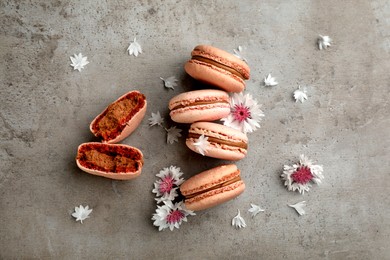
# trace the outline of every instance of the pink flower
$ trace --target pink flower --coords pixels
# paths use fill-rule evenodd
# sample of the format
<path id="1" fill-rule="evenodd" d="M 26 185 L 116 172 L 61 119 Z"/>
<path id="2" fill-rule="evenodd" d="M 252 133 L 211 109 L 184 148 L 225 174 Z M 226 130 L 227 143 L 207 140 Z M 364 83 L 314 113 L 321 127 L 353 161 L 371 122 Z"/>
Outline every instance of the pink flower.
<path id="1" fill-rule="evenodd" d="M 179 167 L 173 166 L 168 167 L 170 168 L 165 168 L 159 172 L 156 176 L 160 178 L 154 183 L 154 189 L 151 191 L 156 194 L 157 198 L 156 199 L 158 203 L 169 200 L 172 201 L 178 196 L 177 190 L 179 185 L 185 180 L 179 177 L 181 177 L 183 173 L 181 172 Z"/>
<path id="2" fill-rule="evenodd" d="M 156 213 L 152 215 L 153 224 L 159 228 L 159 232 L 167 228 L 169 228 L 172 232 L 176 227 L 178 230 L 183 220 L 184 221 L 187 222 L 187 216 L 196 214 L 191 211 L 186 209 L 184 204 L 181 202 L 173 204 L 171 201 L 164 201 L 164 205 L 161 206 L 157 206 Z"/>

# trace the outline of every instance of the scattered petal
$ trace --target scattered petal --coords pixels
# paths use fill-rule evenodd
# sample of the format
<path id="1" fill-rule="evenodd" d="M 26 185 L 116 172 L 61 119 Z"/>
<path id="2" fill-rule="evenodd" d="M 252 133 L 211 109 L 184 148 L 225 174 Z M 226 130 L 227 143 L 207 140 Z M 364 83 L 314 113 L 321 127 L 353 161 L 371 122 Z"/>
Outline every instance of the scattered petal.
<path id="1" fill-rule="evenodd" d="M 268 75 L 265 79 L 264 77 L 264 82 L 265 86 L 274 86 L 278 85 L 278 81 L 277 83 L 275 78 L 270 75 L 272 74 L 268 74 Z"/>
<path id="2" fill-rule="evenodd" d="M 210 143 L 208 141 L 208 137 L 205 137 L 203 133 L 196 141 L 194 144 L 194 145 L 196 149 L 201 155 L 205 156 L 205 154 L 209 148 Z"/>
<path id="3" fill-rule="evenodd" d="M 164 86 L 167 88 L 169 88 L 173 90 L 175 89 L 173 88 L 177 86 L 177 83 L 178 79 L 174 76 L 170 76 L 172 77 L 169 77 L 165 79 L 161 77 L 159 78 L 164 81 Z"/>
<path id="4" fill-rule="evenodd" d="M 316 165 L 304 155 L 300 155 L 300 159 L 299 163 L 291 166 L 287 165 L 284 165 L 284 169 L 281 177 L 285 185 L 289 191 L 297 191 L 302 194 L 309 191 L 311 187 L 311 183 L 320 184 L 324 178 L 323 173 L 323 165 Z"/>
<path id="5" fill-rule="evenodd" d="M 308 99 L 306 92 L 307 93 L 306 87 L 305 89 L 304 87 L 302 91 L 300 85 L 297 90 L 295 90 L 293 94 L 296 101 L 296 102 L 300 101 L 302 103 L 306 100 Z"/>
<path id="6" fill-rule="evenodd" d="M 73 70 L 78 70 L 80 73 L 82 68 L 83 70 L 83 67 L 90 63 L 87 61 L 87 57 L 83 57 L 81 53 L 77 54 L 79 55 L 74 54 L 74 57 L 71 56 L 70 58 L 72 62 L 70 65 L 75 69 Z"/>
<path id="7" fill-rule="evenodd" d="M 246 226 L 245 220 L 241 217 L 240 212 L 238 209 L 238 213 L 232 220 L 232 226 L 234 226 L 236 228 L 245 228 Z"/>
<path id="8" fill-rule="evenodd" d="M 235 56 L 240 59 L 246 62 L 247 62 L 247 59 L 243 57 L 241 53 L 243 49 L 243 48 L 242 46 L 238 46 L 238 48 L 233 50 Z"/>
<path id="9" fill-rule="evenodd" d="M 133 42 L 131 42 L 127 50 L 128 50 L 129 54 L 129 55 L 133 55 L 137 57 L 138 55 L 142 53 L 142 49 L 140 44 L 136 41 L 136 37 L 135 37 Z"/>
<path id="10" fill-rule="evenodd" d="M 82 224 L 84 219 L 89 218 L 89 214 L 93 211 L 92 210 L 91 208 L 90 210 L 88 205 L 84 208 L 81 204 L 79 207 L 75 207 L 75 212 L 71 214 L 75 219 L 76 217 L 76 221 L 80 221 Z"/>
<path id="11" fill-rule="evenodd" d="M 305 214 L 305 210 L 303 209 L 306 205 L 306 202 L 304 201 L 302 201 L 295 204 L 291 205 L 289 205 L 287 206 L 294 208 L 300 216 Z"/>
<path id="12" fill-rule="evenodd" d="M 326 49 L 328 49 L 326 48 L 331 46 L 332 39 L 328 36 L 325 36 L 319 35 L 318 41 L 318 45 L 320 50 Z"/>
<path id="13" fill-rule="evenodd" d="M 166 128 L 167 136 L 167 143 L 172 144 L 175 142 L 178 142 L 178 138 L 182 136 L 180 133 L 182 130 L 177 128 L 174 126 L 167 129 Z"/>
<path id="14" fill-rule="evenodd" d="M 257 205 L 253 204 L 249 204 L 251 205 L 251 207 L 248 211 L 251 213 L 252 217 L 255 217 L 258 213 L 263 212 L 264 212 L 264 209 L 262 209 Z"/>
<path id="15" fill-rule="evenodd" d="M 161 116 L 159 111 L 156 112 L 158 113 L 153 113 L 152 111 L 151 117 L 147 120 L 149 120 L 149 125 L 152 126 L 157 125 L 162 126 L 162 124 L 164 120 Z"/>
<path id="16" fill-rule="evenodd" d="M 158 203 L 169 200 L 172 201 L 178 196 L 177 190 L 180 184 L 181 184 L 185 181 L 181 177 L 183 173 L 180 168 L 175 166 L 171 166 L 161 170 L 156 176 L 160 178 L 154 184 L 154 188 L 151 193 L 155 193 L 157 197 L 156 200 Z"/>
<path id="17" fill-rule="evenodd" d="M 152 215 L 153 225 L 158 227 L 160 232 L 161 231 L 168 228 L 172 231 L 176 228 L 178 229 L 183 221 L 187 222 L 187 216 L 196 214 L 194 212 L 186 209 L 184 204 L 181 202 L 173 204 L 171 201 L 164 201 L 164 205 L 160 206 L 157 206 L 156 212 Z"/>
<path id="18" fill-rule="evenodd" d="M 241 91 L 241 93 L 233 93 L 230 98 L 230 114 L 225 118 L 221 119 L 224 123 L 224 125 L 237 129 L 244 133 L 252 132 L 261 127 L 260 126 L 259 122 L 264 115 L 263 111 L 260 109 L 261 105 L 258 105 L 257 101 L 249 94 L 244 95 Z"/>

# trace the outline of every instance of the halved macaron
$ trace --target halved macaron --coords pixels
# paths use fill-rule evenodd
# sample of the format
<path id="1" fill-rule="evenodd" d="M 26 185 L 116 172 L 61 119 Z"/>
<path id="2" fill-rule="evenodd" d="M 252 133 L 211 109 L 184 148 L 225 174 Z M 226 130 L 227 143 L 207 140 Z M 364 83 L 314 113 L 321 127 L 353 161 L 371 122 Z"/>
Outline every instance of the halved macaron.
<path id="1" fill-rule="evenodd" d="M 227 116 L 230 113 L 229 96 L 227 92 L 220 90 L 216 90 L 208 89 L 206 90 L 198 90 L 186 92 L 180 94 L 176 96 L 171 99 L 168 106 L 170 110 L 170 115 L 172 120 L 179 123 L 191 123 L 199 121 L 212 121 L 220 119 Z"/>
<path id="2" fill-rule="evenodd" d="M 147 103 L 145 95 L 137 91 L 130 91 L 122 96 L 112 103 L 100 114 L 91 122 L 90 127 L 91 132 L 97 137 L 102 138 L 102 143 L 116 143 L 122 140 L 132 133 L 138 126 L 140 124 L 146 113 Z"/>
<path id="3" fill-rule="evenodd" d="M 241 194 L 245 190 L 245 185 L 240 176 L 240 170 L 233 164 L 229 164 L 216 167 L 198 174 L 185 181 L 180 187 L 181 194 L 186 198 L 184 202 L 187 209 L 195 211 L 202 210 L 216 206 L 232 199 Z"/>
<path id="4" fill-rule="evenodd" d="M 246 156 L 247 152 L 248 143 L 248 139 L 246 135 L 238 130 L 234 129 L 230 127 L 215 123 L 209 122 L 196 122 L 191 125 L 189 131 L 186 141 L 186 145 L 192 150 L 197 153 L 201 153 L 198 144 L 201 136 L 207 137 L 208 144 L 206 147 L 202 147 L 205 156 L 221 159 L 234 161 L 242 159 Z"/>
<path id="5" fill-rule="evenodd" d="M 192 58 L 185 64 L 185 71 L 194 78 L 204 82 L 218 87 L 229 92 L 242 92 L 245 88 L 245 80 L 250 79 L 250 68 L 246 63 L 232 54 L 212 46 L 206 45 L 197 45 L 191 53 Z"/>
<path id="6" fill-rule="evenodd" d="M 129 180 L 138 177 L 141 173 L 144 162 L 142 152 L 137 148 L 122 144 L 107 144 L 95 142 L 81 144 L 78 148 L 76 162 L 79 168 L 84 171 L 91 174 L 101 176 L 112 179 L 123 180 Z"/>

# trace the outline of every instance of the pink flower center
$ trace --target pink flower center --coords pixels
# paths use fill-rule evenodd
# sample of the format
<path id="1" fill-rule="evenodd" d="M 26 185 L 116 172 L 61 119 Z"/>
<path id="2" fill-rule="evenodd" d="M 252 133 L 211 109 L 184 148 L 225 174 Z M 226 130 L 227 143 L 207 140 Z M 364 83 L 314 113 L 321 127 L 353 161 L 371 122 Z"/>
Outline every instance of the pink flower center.
<path id="1" fill-rule="evenodd" d="M 303 167 L 299 167 L 291 176 L 291 177 L 295 183 L 296 182 L 300 184 L 305 184 L 312 180 L 313 176 L 310 170 L 307 166 L 301 166 Z"/>
<path id="2" fill-rule="evenodd" d="M 166 177 L 162 179 L 162 181 L 159 186 L 159 191 L 162 193 L 168 193 L 172 190 L 173 186 L 173 180 L 171 176 L 166 176 Z"/>
<path id="3" fill-rule="evenodd" d="M 170 224 L 174 224 L 181 221 L 185 216 L 182 212 L 178 210 L 175 210 L 167 216 L 167 223 Z"/>
<path id="4" fill-rule="evenodd" d="M 239 105 L 235 105 L 232 113 L 234 117 L 234 119 L 240 122 L 240 123 L 246 120 L 246 119 L 251 117 L 251 113 L 249 108 L 241 104 Z"/>

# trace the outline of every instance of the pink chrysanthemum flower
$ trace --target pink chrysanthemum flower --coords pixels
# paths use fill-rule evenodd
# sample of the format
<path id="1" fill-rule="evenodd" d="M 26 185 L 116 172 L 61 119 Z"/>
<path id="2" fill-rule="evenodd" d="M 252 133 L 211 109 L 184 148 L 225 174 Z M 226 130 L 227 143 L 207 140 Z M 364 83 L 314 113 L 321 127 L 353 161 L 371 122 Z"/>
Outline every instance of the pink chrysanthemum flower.
<path id="1" fill-rule="evenodd" d="M 231 111 L 229 115 L 225 118 L 221 119 L 224 123 L 224 125 L 237 129 L 244 133 L 252 132 L 261 127 L 260 126 L 259 122 L 264 115 L 264 114 L 260 108 L 261 107 L 257 102 L 249 93 L 245 95 L 241 92 L 242 93 L 233 93 L 230 98 L 230 103 Z"/>
<path id="2" fill-rule="evenodd" d="M 323 173 L 323 165 L 316 165 L 304 155 L 300 155 L 300 159 L 299 163 L 292 166 L 284 165 L 284 170 L 281 176 L 282 180 L 284 180 L 284 184 L 289 191 L 298 191 L 302 194 L 309 191 L 311 186 L 311 183 L 320 184 L 324 178 Z"/>
<path id="3" fill-rule="evenodd" d="M 156 176 L 160 178 L 154 183 L 154 189 L 151 191 L 156 194 L 157 198 L 156 199 L 158 203 L 169 200 L 171 201 L 175 199 L 178 195 L 177 191 L 178 187 L 184 180 L 183 178 L 179 178 L 181 177 L 183 173 L 181 171 L 179 167 L 173 166 L 168 167 L 170 168 L 165 168 L 159 172 Z"/>
<path id="4" fill-rule="evenodd" d="M 183 220 L 184 221 L 187 222 L 187 215 L 195 215 L 194 212 L 186 209 L 184 204 L 181 202 L 173 204 L 171 201 L 164 201 L 164 205 L 160 206 L 157 206 L 156 213 L 154 213 L 152 218 L 153 222 L 153 225 L 158 227 L 160 232 L 168 227 L 172 232 L 176 227 L 178 230 Z"/>

